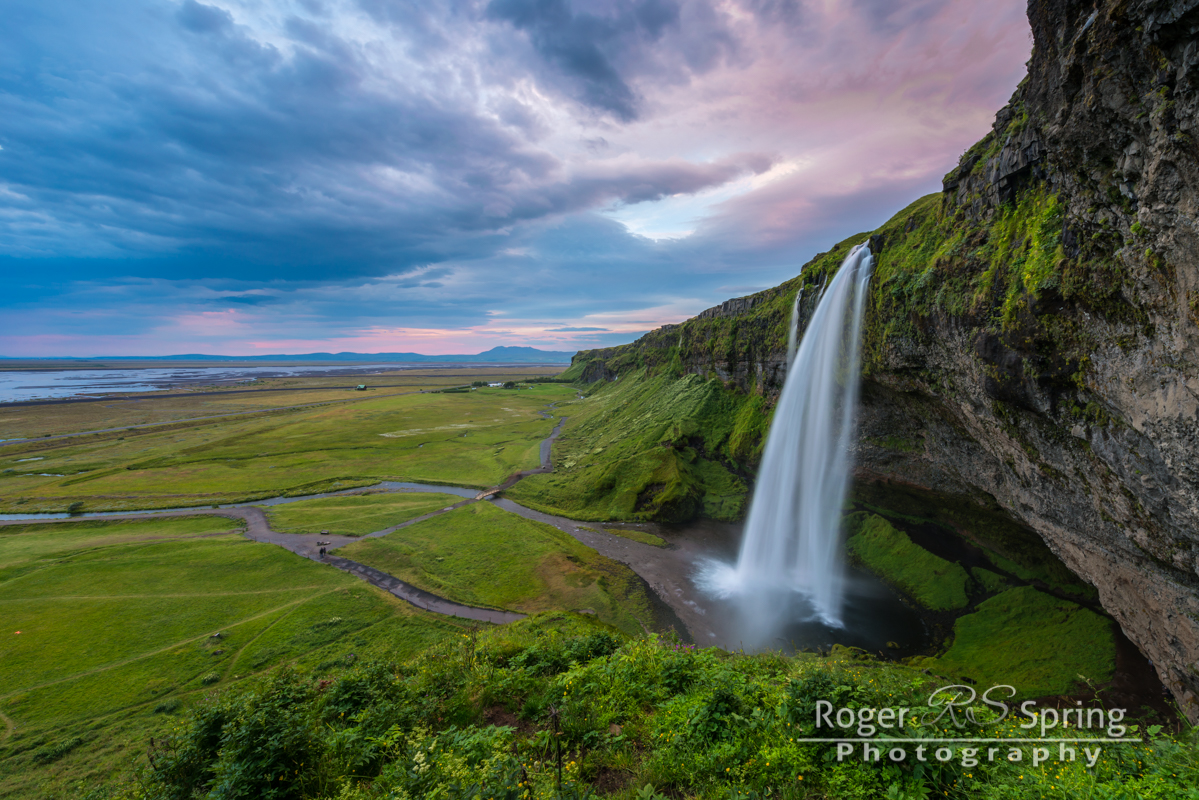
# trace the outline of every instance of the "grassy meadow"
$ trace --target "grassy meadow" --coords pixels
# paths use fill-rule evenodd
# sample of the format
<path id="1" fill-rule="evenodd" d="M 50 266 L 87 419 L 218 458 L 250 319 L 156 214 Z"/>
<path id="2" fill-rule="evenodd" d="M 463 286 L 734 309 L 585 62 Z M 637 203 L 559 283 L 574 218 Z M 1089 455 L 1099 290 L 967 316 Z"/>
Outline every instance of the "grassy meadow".
<path id="1" fill-rule="evenodd" d="M 937 659 L 917 659 L 912 663 L 934 669 L 938 673 L 965 677 L 981 686 L 1013 683 L 1019 686 L 1022 696 L 1066 695 L 1084 688 L 1081 683 L 1101 685 L 1110 680 L 1115 670 L 1115 646 L 1111 620 L 1077 604 L 1042 592 L 1028 585 L 1006 590 L 980 603 L 973 613 L 961 617 L 955 622 L 953 644 Z"/>
<path id="2" fill-rule="evenodd" d="M 355 402 L 384 395 L 433 391 L 478 381 L 499 382 L 553 374 L 558 368 L 532 366 L 514 370 L 510 368 L 476 369 L 424 369 L 387 372 L 378 375 L 302 376 L 272 378 L 237 384 L 191 385 L 155 392 L 121 394 L 96 402 L 72 403 L 5 407 L 0 413 L 0 439 L 32 438 L 111 428 L 172 422 L 228 413 L 264 411 L 305 404 Z M 346 388 L 358 384 L 368 385 L 365 393 Z M 43 368 L 59 368 L 52 362 L 47 362 Z"/>
<path id="3" fill-rule="evenodd" d="M 610 560 L 550 525 L 526 519 L 484 501 L 406 527 L 383 537 L 360 540 L 336 551 L 339 555 L 371 566 L 431 592 L 464 604 L 533 613 L 553 609 L 585 611 L 631 635 L 656 626 L 646 587 L 629 568 Z"/>
<path id="4" fill-rule="evenodd" d="M 277 547 L 245 540 L 235 520 L 199 516 L 147 521 L 85 521 L 0 527 L 0 610 L 6 626 L 0 637 L 0 712 L 9 733 L 0 744 L 0 796 L 50 797 L 74 780 L 99 777 L 139 751 L 175 710 L 193 703 L 212 690 L 232 684 L 287 661 L 340 667 L 350 650 L 362 656 L 377 649 L 412 654 L 458 629 L 452 621 L 422 612 L 343 573 L 303 559 Z"/>
<path id="5" fill-rule="evenodd" d="M 384 479 L 418 481 L 483 488 L 495 485 L 515 471 L 539 466 L 539 445 L 556 423 L 540 414 L 549 403 L 567 404 L 576 399 L 573 387 L 541 383 L 524 390 L 481 389 L 473 392 L 409 394 L 247 418 L 232 418 L 171 429 L 153 428 L 11 446 L 0 452 L 0 512 L 63 511 L 76 502 L 86 511 L 182 507 L 251 500 L 280 495 L 296 495 L 368 485 Z"/>
<path id="6" fill-rule="evenodd" d="M 359 536 L 388 528 L 458 503 L 464 499 L 455 495 L 427 492 L 380 493 L 342 496 L 299 501 L 264 508 L 272 530 L 286 533 L 309 534 L 325 531 L 336 535 Z"/>

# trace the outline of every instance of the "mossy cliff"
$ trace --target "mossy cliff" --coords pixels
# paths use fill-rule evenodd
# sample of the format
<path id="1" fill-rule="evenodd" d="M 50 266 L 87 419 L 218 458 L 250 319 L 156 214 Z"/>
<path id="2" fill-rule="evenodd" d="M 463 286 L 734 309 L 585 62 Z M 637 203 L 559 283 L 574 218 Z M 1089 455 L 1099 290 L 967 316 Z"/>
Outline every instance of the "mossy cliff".
<path id="1" fill-rule="evenodd" d="M 860 433 L 856 456 L 859 491 L 918 490 L 980 508 L 996 508 L 1033 529 L 1074 572 L 1096 588 L 1103 605 L 1151 660 L 1189 717 L 1199 719 L 1199 234 L 1199 144 L 1199 2 L 1034 0 L 1028 6 L 1035 44 L 1028 74 L 985 138 L 964 155 L 939 194 L 919 199 L 877 230 L 852 237 L 806 265 L 799 276 L 766 292 L 729 301 L 681 325 L 664 327 L 627 346 L 579 353 L 570 374 L 588 381 L 632 375 L 696 375 L 718 381 L 748 401 L 734 404 L 744 416 L 751 397 L 765 415 L 782 384 L 790 307 L 801 286 L 806 319 L 821 285 L 852 245 L 869 237 L 877 258 L 865 331 Z M 752 471 L 755 448 L 740 443 L 741 469 Z"/>

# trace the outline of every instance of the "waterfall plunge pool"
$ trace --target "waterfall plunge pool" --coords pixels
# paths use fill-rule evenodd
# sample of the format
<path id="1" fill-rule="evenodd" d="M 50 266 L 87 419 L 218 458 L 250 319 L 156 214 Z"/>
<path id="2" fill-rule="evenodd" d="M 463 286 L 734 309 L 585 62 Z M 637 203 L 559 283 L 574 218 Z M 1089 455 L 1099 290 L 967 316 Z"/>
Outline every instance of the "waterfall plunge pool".
<path id="1" fill-rule="evenodd" d="M 631 527 L 660 536 L 675 550 L 676 581 L 689 588 L 716 637 L 699 643 L 744 651 L 778 650 L 789 653 L 803 651 L 827 651 L 835 644 L 859 648 L 892 660 L 928 652 L 933 643 L 930 627 L 921 614 L 906 604 L 897 592 L 871 573 L 852 567 L 847 567 L 842 628 L 823 624 L 803 597 L 792 592 L 769 592 L 766 596 L 773 605 L 763 619 L 745 619 L 740 604 L 721 597 L 704 582 L 705 569 L 714 564 L 731 565 L 737 558 L 744 523 L 724 523 L 708 520 L 677 524 L 639 524 Z M 753 634 L 765 620 L 773 626 L 768 635 L 756 641 Z"/>

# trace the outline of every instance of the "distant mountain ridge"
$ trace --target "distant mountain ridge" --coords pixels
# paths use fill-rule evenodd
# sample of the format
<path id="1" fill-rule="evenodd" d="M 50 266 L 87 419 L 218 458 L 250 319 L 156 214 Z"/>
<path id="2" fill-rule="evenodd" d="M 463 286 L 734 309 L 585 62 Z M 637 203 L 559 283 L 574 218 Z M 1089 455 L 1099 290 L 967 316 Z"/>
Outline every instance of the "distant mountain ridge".
<path id="1" fill-rule="evenodd" d="M 236 356 L 197 354 L 181 354 L 162 356 L 107 356 L 89 357 L 89 360 L 120 361 L 223 361 L 234 362 L 257 361 L 302 361 L 325 362 L 334 361 L 357 362 L 433 362 L 542 363 L 569 364 L 575 352 L 561 351 L 548 351 L 522 346 L 499 346 L 478 354 L 428 355 L 416 353 L 360 353 L 348 352 L 334 353 L 280 354 L 245 356 Z M 37 359 L 46 361 L 59 360 L 79 360 L 75 358 L 62 357 Z"/>

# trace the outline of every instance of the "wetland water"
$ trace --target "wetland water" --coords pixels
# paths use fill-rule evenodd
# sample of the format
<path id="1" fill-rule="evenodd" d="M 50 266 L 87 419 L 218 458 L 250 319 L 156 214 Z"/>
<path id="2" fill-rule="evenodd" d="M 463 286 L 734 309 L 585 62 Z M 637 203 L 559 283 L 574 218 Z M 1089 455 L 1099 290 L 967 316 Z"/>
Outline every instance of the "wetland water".
<path id="1" fill-rule="evenodd" d="M 460 368 L 490 368 L 512 366 L 512 364 L 483 362 L 477 363 L 396 362 L 392 363 L 363 363 L 328 365 L 170 367 L 93 369 L 31 370 L 0 371 L 0 403 L 81 396 L 103 396 L 122 393 L 147 392 L 186 386 L 224 384 L 231 385 L 260 379 L 303 376 L 327 376 L 371 375 L 417 369 Z"/>

